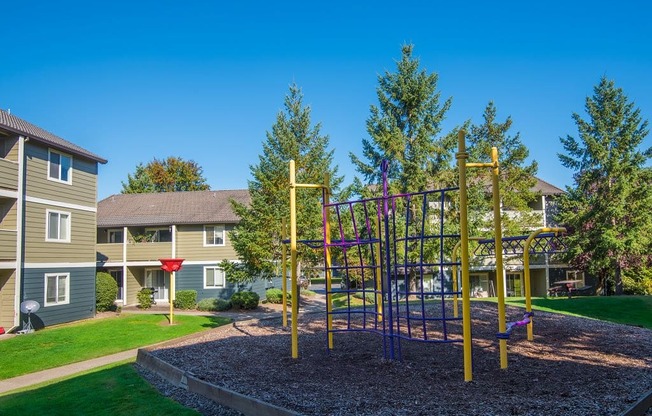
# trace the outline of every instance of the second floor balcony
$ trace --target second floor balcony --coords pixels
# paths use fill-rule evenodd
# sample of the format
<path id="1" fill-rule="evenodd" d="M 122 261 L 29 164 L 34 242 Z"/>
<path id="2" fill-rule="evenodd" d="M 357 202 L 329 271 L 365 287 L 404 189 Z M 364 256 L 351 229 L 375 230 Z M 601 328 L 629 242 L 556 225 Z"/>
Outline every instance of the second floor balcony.
<path id="1" fill-rule="evenodd" d="M 12 190 L 17 190 L 18 186 L 18 174 L 19 166 L 17 162 L 11 161 L 0 157 L 0 188 Z"/>
<path id="2" fill-rule="evenodd" d="M 16 250 L 17 232 L 14 230 L 8 230 L 0 229 L 0 261 L 16 260 Z"/>
<path id="3" fill-rule="evenodd" d="M 130 262 L 147 261 L 158 261 L 159 258 L 169 258 L 172 254 L 172 242 L 129 242 L 125 244 L 121 243 L 100 243 L 96 245 L 97 249 L 97 261 L 104 263 L 109 263 L 126 261 Z M 126 259 L 122 256 L 126 248 Z"/>

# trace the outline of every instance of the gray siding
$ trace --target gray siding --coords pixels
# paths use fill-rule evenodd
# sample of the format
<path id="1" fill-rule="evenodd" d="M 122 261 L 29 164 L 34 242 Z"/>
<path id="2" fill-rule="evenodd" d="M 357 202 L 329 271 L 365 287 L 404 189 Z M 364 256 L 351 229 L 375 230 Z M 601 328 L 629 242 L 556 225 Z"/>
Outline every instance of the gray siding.
<path id="1" fill-rule="evenodd" d="M 33 142 L 28 142 L 26 147 L 27 163 L 27 170 L 26 187 L 28 196 L 82 205 L 92 207 L 96 207 L 97 191 L 97 163 L 72 155 L 72 184 L 66 184 L 48 180 L 48 148 Z"/>
<path id="2" fill-rule="evenodd" d="M 258 280 L 252 283 L 237 285 L 226 282 L 226 288 L 212 289 L 204 289 L 203 278 L 203 272 L 204 266 L 208 266 L 212 264 L 205 265 L 191 265 L 183 266 L 182 270 L 176 273 L 176 290 L 197 290 L 197 300 L 208 298 L 218 298 L 227 300 L 238 290 L 250 290 L 255 292 L 260 295 L 261 300 L 265 298 L 265 292 L 270 286 L 281 288 L 281 279 L 274 279 L 272 285 L 265 280 Z"/>
<path id="3" fill-rule="evenodd" d="M 37 328 L 94 317 L 95 313 L 95 267 L 75 268 L 71 266 L 66 268 L 45 268 L 25 269 L 22 282 L 22 295 L 21 302 L 25 300 L 36 300 L 42 306 L 36 314 L 32 314 L 32 324 Z M 70 273 L 70 295 L 69 304 L 45 307 L 45 273 Z M 26 317 L 22 315 L 21 320 L 25 321 Z"/>
<path id="4" fill-rule="evenodd" d="M 228 300 L 235 291 L 235 286 L 227 282 L 225 288 L 207 289 L 203 289 L 203 276 L 204 266 L 209 266 L 209 264 L 204 265 L 191 265 L 183 266 L 182 270 L 176 273 L 176 290 L 197 290 L 197 300 L 208 298 L 218 298 Z"/>

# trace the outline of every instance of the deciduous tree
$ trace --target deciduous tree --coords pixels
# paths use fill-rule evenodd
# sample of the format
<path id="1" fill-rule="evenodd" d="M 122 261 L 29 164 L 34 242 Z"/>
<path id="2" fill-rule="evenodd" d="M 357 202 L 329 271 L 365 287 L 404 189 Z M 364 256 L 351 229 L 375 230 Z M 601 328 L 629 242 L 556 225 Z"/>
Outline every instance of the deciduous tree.
<path id="1" fill-rule="evenodd" d="M 166 192 L 210 190 L 210 187 L 203 176 L 202 169 L 197 163 L 191 160 L 186 161 L 181 158 L 169 156 L 166 160 L 155 159 L 146 165 L 138 164 L 133 175 L 128 174 L 127 183 L 122 182 L 122 194 L 137 193 L 145 193 Z"/>

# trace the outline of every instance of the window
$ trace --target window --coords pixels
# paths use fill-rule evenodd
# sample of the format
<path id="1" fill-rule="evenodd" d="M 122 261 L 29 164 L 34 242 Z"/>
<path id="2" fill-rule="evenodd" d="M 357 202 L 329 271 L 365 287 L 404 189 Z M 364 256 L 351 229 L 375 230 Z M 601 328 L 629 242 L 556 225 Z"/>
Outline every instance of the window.
<path id="1" fill-rule="evenodd" d="M 584 271 L 566 271 L 566 280 L 575 280 L 579 281 L 575 283 L 575 288 L 580 287 L 585 285 Z"/>
<path id="2" fill-rule="evenodd" d="M 225 288 L 225 275 L 224 270 L 218 267 L 204 267 L 204 289 L 215 288 Z"/>
<path id="3" fill-rule="evenodd" d="M 69 303 L 69 285 L 70 275 L 67 273 L 63 274 L 45 274 L 45 306 L 49 306 L 60 305 Z"/>
<path id="4" fill-rule="evenodd" d="M 204 246 L 224 246 L 224 226 L 204 226 Z"/>
<path id="5" fill-rule="evenodd" d="M 71 183 L 71 175 L 72 159 L 70 156 L 57 152 L 53 150 L 49 150 L 48 169 L 48 177 L 49 179 L 66 183 Z"/>
<path id="6" fill-rule="evenodd" d="M 70 242 L 70 213 L 46 210 L 46 241 L 66 242 Z"/>
<path id="7" fill-rule="evenodd" d="M 151 242 L 172 242 L 172 234 L 170 228 L 165 228 L 163 229 L 146 229 L 145 232 L 146 237 L 146 241 Z"/>
<path id="8" fill-rule="evenodd" d="M 124 234 L 122 229 L 116 229 L 114 230 L 108 230 L 108 243 L 123 243 L 124 241 Z"/>

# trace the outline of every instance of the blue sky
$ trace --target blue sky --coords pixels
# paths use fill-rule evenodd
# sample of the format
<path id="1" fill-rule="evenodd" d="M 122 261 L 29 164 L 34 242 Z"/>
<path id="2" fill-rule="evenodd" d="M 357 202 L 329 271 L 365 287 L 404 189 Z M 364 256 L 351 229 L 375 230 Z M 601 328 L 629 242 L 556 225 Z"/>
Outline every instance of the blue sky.
<path id="1" fill-rule="evenodd" d="M 412 43 L 424 69 L 438 74 L 442 98 L 453 97 L 453 104 L 442 127 L 445 132 L 469 119 L 478 124 L 487 103 L 494 100 L 501 120 L 511 115 L 514 128 L 539 164 L 539 177 L 560 187 L 572 184 L 572 173 L 560 165 L 556 154 L 563 151 L 558 137 L 578 134 L 570 114 L 584 114 L 584 102 L 603 75 L 616 81 L 649 121 L 652 117 L 652 31 L 649 19 L 651 6 L 645 1 L 458 2 L 415 1 L 311 2 L 116 0 L 110 2 L 19 0 L 2 3 L 4 56 L 0 65 L 0 107 L 110 160 L 100 167 L 98 198 L 121 192 L 121 184 L 139 163 L 175 155 L 198 162 L 213 189 L 247 188 L 251 164 L 257 164 L 266 132 L 270 131 L 292 82 L 301 87 L 315 123 L 322 123 L 322 133 L 329 135 L 341 173 L 352 180 L 349 152 L 359 153 L 370 105 L 376 104 L 377 75 L 394 70 L 403 43 Z M 649 136 L 643 146 L 652 146 Z"/>

